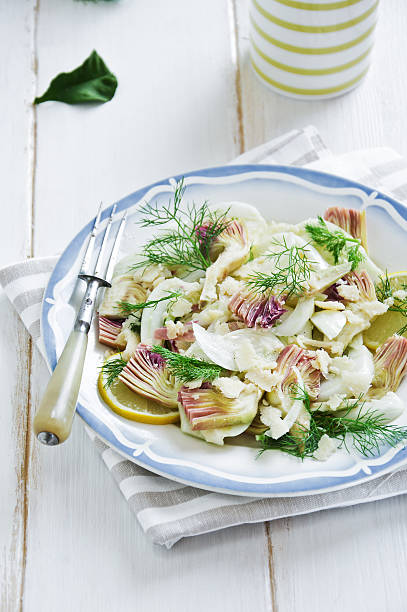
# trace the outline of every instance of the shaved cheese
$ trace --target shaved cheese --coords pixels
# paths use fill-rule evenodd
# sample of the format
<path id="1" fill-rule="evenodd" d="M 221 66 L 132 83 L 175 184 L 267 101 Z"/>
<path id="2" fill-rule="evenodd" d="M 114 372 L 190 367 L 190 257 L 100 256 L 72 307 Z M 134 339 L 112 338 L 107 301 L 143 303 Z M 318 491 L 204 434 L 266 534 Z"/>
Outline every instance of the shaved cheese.
<path id="1" fill-rule="evenodd" d="M 212 382 L 213 386 L 219 389 L 224 396 L 228 398 L 237 398 L 240 394 L 245 388 L 245 384 L 236 376 L 230 377 L 219 377 Z"/>
<path id="2" fill-rule="evenodd" d="M 257 360 L 256 353 L 252 344 L 249 339 L 245 339 L 243 338 L 235 350 L 235 360 L 237 367 L 238 371 L 245 371 L 257 367 Z"/>
<path id="3" fill-rule="evenodd" d="M 317 348 L 322 348 L 328 351 L 333 355 L 342 355 L 344 349 L 344 345 L 342 342 L 334 341 L 316 340 L 303 335 L 297 335 L 297 341 L 298 345 L 302 348 L 306 348 L 310 347 Z"/>
<path id="4" fill-rule="evenodd" d="M 407 291 L 403 289 L 399 289 L 399 290 L 393 292 L 393 297 L 397 298 L 401 300 L 405 300 L 407 296 Z"/>
<path id="5" fill-rule="evenodd" d="M 220 284 L 219 289 L 220 296 L 226 296 L 230 297 L 239 292 L 243 288 L 243 283 L 230 276 L 227 276 L 224 281 Z"/>
<path id="6" fill-rule="evenodd" d="M 343 298 L 347 300 L 347 301 L 356 302 L 359 300 L 360 294 L 358 289 L 356 286 L 352 286 L 345 284 L 338 284 L 337 289 L 338 294 Z"/>
<path id="7" fill-rule="evenodd" d="M 366 318 L 363 314 L 355 312 L 349 309 L 346 309 L 344 313 L 349 323 L 355 325 L 361 325 L 363 326 L 366 322 Z"/>
<path id="8" fill-rule="evenodd" d="M 328 354 L 324 349 L 317 349 L 316 351 L 315 358 L 311 362 L 311 364 L 314 368 L 319 369 L 324 377 L 328 377 L 328 369 L 331 362 L 331 358 Z"/>
<path id="9" fill-rule="evenodd" d="M 343 303 L 336 301 L 325 301 L 327 300 L 321 301 L 317 300 L 314 305 L 321 309 L 326 310 L 340 311 L 345 310 L 345 307 Z"/>
<path id="10" fill-rule="evenodd" d="M 203 308 L 200 312 L 195 315 L 196 320 L 203 326 L 208 326 L 212 323 L 216 321 L 222 322 L 226 322 L 230 318 L 231 314 L 226 304 L 222 301 L 217 301 L 217 302 L 210 304 Z"/>
<path id="11" fill-rule="evenodd" d="M 283 413 L 278 409 L 271 406 L 267 407 L 260 407 L 260 420 L 271 429 L 264 433 L 274 439 L 278 439 L 283 435 L 289 432 L 296 421 L 301 411 L 304 407 L 302 402 L 294 399 L 285 417 L 281 418 Z"/>
<path id="12" fill-rule="evenodd" d="M 184 316 L 192 311 L 192 303 L 184 298 L 180 297 L 172 303 L 169 309 L 169 314 L 176 318 Z"/>
<path id="13" fill-rule="evenodd" d="M 270 406 L 265 406 L 260 408 L 260 418 L 263 423 L 270 428 L 266 433 L 275 440 L 281 437 L 289 431 L 289 427 L 287 423 L 283 419 L 281 410 L 277 408 Z"/>
<path id="14" fill-rule="evenodd" d="M 176 337 L 185 333 L 184 324 L 181 322 L 174 323 L 172 320 L 168 320 L 165 325 L 168 331 L 168 339 L 171 340 L 176 338 Z"/>
<path id="15" fill-rule="evenodd" d="M 385 313 L 388 309 L 388 305 L 382 303 L 377 300 L 373 301 L 364 301 L 359 303 L 358 305 L 361 310 L 367 314 L 370 319 L 374 317 Z"/>
<path id="16" fill-rule="evenodd" d="M 323 435 L 319 441 L 317 450 L 314 452 L 313 457 L 320 461 L 326 461 L 331 455 L 335 453 L 340 443 L 341 442 L 333 438 L 330 438 L 327 434 L 323 434 Z"/>
<path id="17" fill-rule="evenodd" d="M 280 378 L 277 373 L 273 373 L 269 370 L 258 368 L 254 368 L 247 371 L 245 375 L 245 378 L 255 384 L 261 389 L 268 392 L 275 386 L 277 385 L 280 380 Z"/>
<path id="18" fill-rule="evenodd" d="M 346 393 L 342 394 L 333 394 L 327 401 L 317 404 L 315 409 L 320 412 L 335 412 L 343 403 L 346 398 Z"/>
<path id="19" fill-rule="evenodd" d="M 208 331 L 214 332 L 221 335 L 225 335 L 229 333 L 230 333 L 229 325 L 227 323 L 218 321 L 213 321 L 208 328 Z"/>
<path id="20" fill-rule="evenodd" d="M 197 379 L 192 381 L 186 382 L 184 382 L 184 386 L 190 389 L 194 389 L 199 388 L 202 386 L 203 381 L 201 379 Z"/>

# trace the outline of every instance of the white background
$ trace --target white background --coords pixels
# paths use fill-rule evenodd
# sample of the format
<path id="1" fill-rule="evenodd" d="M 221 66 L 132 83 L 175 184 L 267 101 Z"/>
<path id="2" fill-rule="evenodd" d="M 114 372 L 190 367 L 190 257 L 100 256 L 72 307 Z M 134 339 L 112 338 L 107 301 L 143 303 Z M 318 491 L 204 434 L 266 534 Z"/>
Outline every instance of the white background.
<path id="1" fill-rule="evenodd" d="M 247 0 L 121 0 L 95 3 L 78 0 L 0 0 L 0 163 L 2 220 L 1 225 L 0 266 L 26 257 L 56 254 L 93 214 L 99 199 L 107 204 L 156 179 L 202 167 L 226 163 L 241 152 L 295 127 L 315 123 L 330 148 L 337 152 L 386 144 L 407 156 L 407 6 L 400 0 L 387 0 L 382 4 L 373 66 L 365 82 L 350 95 L 326 102 L 296 102 L 269 92 L 255 79 L 247 63 Z M 402 497 L 356 507 L 250 526 L 243 526 L 183 541 L 169 551 L 153 546 L 143 533 L 77 420 L 71 439 L 59 448 L 40 447 L 32 437 L 30 423 L 46 381 L 46 369 L 4 295 L 0 296 L 0 387 L 0 612 L 98 611 L 241 612 L 326 612 L 380 611 L 399 612 L 406 610 L 407 528 L 406 498 Z M 50 102 L 33 109 L 31 101 L 45 90 L 52 76 L 78 66 L 94 47 L 118 76 L 119 86 L 113 102 L 92 108 L 74 107 Z"/>

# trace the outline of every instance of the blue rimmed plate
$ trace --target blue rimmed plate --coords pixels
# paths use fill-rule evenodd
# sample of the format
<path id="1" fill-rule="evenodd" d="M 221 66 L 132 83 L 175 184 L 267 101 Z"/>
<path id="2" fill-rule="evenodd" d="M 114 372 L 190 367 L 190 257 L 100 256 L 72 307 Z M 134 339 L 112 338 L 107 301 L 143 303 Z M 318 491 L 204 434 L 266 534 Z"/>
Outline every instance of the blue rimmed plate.
<path id="1" fill-rule="evenodd" d="M 306 495 L 344 488 L 374 478 L 399 467 L 407 462 L 407 448 L 383 448 L 379 456 L 366 458 L 340 450 L 325 463 L 307 459 L 303 461 L 279 452 L 267 452 L 257 459 L 257 449 L 245 442 L 236 440 L 220 448 L 183 434 L 176 425 L 156 426 L 127 421 L 111 411 L 100 398 L 97 391 L 98 366 L 102 360 L 104 349 L 98 344 L 95 326 L 91 333 L 77 412 L 95 433 L 126 458 L 154 472 L 180 482 L 219 492 L 257 497 Z M 242 165 L 211 168 L 185 174 L 186 200 L 217 202 L 239 200 L 254 204 L 266 218 L 294 223 L 323 213 L 328 206 L 336 205 L 367 210 L 369 252 L 381 267 L 393 272 L 406 267 L 407 207 L 367 187 L 339 177 L 301 168 L 261 165 Z M 54 368 L 72 324 L 75 312 L 72 296 L 86 239 L 92 226 L 92 220 L 71 242 L 60 257 L 45 292 L 41 320 L 43 338 L 49 364 Z M 137 191 L 118 202 L 118 214 L 127 209 L 129 218 L 121 247 L 121 256 L 135 251 L 146 239 L 146 228 L 141 229 L 136 223 L 141 205 L 148 201 L 167 202 L 179 177 L 172 177 Z M 403 382 L 397 393 L 407 401 L 407 381 Z M 407 425 L 407 412 L 397 423 Z M 102 216 L 105 220 L 111 210 L 107 209 Z"/>

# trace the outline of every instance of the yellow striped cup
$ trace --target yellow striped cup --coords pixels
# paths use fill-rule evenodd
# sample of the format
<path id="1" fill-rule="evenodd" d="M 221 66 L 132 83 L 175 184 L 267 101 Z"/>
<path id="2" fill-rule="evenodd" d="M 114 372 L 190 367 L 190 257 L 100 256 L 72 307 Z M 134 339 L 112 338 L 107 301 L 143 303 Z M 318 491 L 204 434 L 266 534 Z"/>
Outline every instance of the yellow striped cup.
<path id="1" fill-rule="evenodd" d="M 251 0 L 250 17 L 250 37 L 251 61 L 254 71 L 261 80 L 275 91 L 287 96 L 303 99 L 320 99 L 338 96 L 348 92 L 360 83 L 368 70 L 373 42 L 379 0 Z"/>

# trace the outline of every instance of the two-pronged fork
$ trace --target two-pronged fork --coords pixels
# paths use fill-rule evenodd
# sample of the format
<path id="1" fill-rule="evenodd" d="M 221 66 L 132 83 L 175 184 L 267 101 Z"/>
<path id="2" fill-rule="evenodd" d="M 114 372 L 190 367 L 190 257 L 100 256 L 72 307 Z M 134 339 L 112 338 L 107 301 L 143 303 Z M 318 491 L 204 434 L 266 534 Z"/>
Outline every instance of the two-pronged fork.
<path id="1" fill-rule="evenodd" d="M 78 278 L 86 282 L 87 286 L 72 330 L 46 389 L 38 410 L 34 418 L 34 432 L 41 443 L 48 445 L 56 445 L 65 441 L 70 434 L 82 377 L 88 339 L 88 334 L 95 309 L 98 292 L 101 287 L 109 287 L 126 220 L 126 212 L 121 218 L 112 247 L 108 243 L 116 207 L 114 204 L 107 223 L 95 265 L 91 267 L 97 232 L 100 225 L 101 210 L 98 211 L 88 242 Z"/>

